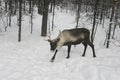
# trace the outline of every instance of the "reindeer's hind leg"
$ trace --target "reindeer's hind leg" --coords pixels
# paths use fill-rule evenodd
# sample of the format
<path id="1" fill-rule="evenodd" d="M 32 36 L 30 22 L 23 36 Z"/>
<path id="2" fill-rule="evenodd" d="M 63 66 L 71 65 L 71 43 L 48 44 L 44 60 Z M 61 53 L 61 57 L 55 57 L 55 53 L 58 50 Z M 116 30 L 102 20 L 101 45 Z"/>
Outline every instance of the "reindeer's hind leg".
<path id="1" fill-rule="evenodd" d="M 68 59 L 70 56 L 71 45 L 68 45 L 68 54 L 66 58 Z"/>
<path id="2" fill-rule="evenodd" d="M 93 57 L 96 57 L 95 53 L 94 46 L 92 42 L 88 41 L 88 45 L 92 48 L 93 53 Z"/>
<path id="3" fill-rule="evenodd" d="M 87 47 L 87 42 L 85 42 L 81 43 L 84 45 L 84 51 L 82 56 L 85 56 L 85 54 Z"/>

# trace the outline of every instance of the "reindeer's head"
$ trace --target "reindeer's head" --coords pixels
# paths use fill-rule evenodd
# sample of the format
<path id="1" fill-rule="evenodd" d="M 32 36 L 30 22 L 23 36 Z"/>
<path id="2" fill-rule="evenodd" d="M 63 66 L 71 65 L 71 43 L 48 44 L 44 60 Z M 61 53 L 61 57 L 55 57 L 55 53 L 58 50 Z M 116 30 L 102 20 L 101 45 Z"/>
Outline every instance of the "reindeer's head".
<path id="1" fill-rule="evenodd" d="M 60 39 L 59 38 L 54 40 L 48 39 L 48 41 L 50 44 L 50 50 L 53 51 L 56 49 L 57 45 L 57 44 Z"/>

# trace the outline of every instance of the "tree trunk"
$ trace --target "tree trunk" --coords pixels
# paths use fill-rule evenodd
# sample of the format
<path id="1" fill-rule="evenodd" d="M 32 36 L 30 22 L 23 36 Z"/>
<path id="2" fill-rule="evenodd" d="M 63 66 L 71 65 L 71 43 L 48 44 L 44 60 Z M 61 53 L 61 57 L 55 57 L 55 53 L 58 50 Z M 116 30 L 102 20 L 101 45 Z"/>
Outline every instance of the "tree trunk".
<path id="1" fill-rule="evenodd" d="M 18 42 L 22 41 L 21 40 L 21 27 L 22 15 L 22 0 L 19 0 L 19 19 L 18 24 L 19 28 L 18 33 Z"/>
<path id="2" fill-rule="evenodd" d="M 44 4 L 44 0 L 38 0 L 38 14 L 42 14 L 41 15 L 43 14 L 44 6 L 43 8 Z"/>
<path id="3" fill-rule="evenodd" d="M 54 21 L 55 9 L 55 0 L 52 1 L 54 1 L 53 4 L 53 10 L 52 21 L 52 30 L 53 32 L 54 25 Z"/>
<path id="4" fill-rule="evenodd" d="M 112 23 L 111 23 L 113 19 L 115 8 L 115 0 L 112 0 L 112 4 L 113 2 L 112 7 L 111 14 L 109 27 L 108 35 L 107 40 L 107 44 L 106 48 L 109 48 L 110 39 L 111 35 L 111 29 Z"/>
<path id="5" fill-rule="evenodd" d="M 94 9 L 94 13 L 93 16 L 94 16 L 93 20 L 93 24 L 91 36 L 91 42 L 93 42 L 94 38 L 95 27 L 96 23 L 97 11 L 98 4 L 99 0 L 96 0 L 95 3 Z"/>
<path id="6" fill-rule="evenodd" d="M 11 27 L 11 20 L 12 8 L 12 0 L 9 0 L 9 27 Z"/>
<path id="7" fill-rule="evenodd" d="M 114 39 L 115 32 L 117 25 L 118 19 L 119 15 L 118 17 L 119 14 L 118 9 L 119 11 L 119 7 L 118 3 L 116 3 L 115 16 L 115 22 L 113 30 L 112 39 Z"/>
<path id="8" fill-rule="evenodd" d="M 42 23 L 41 36 L 46 36 L 47 32 L 47 25 L 48 13 L 49 1 L 48 0 L 44 0 L 44 7 L 43 14 Z"/>
<path id="9" fill-rule="evenodd" d="M 78 28 L 79 21 L 80 15 L 80 0 L 77 0 L 78 5 L 77 14 L 76 23 L 77 21 L 76 25 L 76 28 Z"/>
<path id="10" fill-rule="evenodd" d="M 31 16 L 30 14 L 31 21 L 30 19 L 31 25 L 31 35 L 33 31 L 33 14 L 34 8 L 33 1 L 30 3 L 32 3 L 31 6 Z"/>
<path id="11" fill-rule="evenodd" d="M 18 5 L 18 1 L 16 0 L 15 1 L 15 7 L 14 14 L 18 13 L 17 12 Z"/>
<path id="12" fill-rule="evenodd" d="M 104 6 L 103 3 L 104 5 L 104 1 L 102 0 L 101 8 L 100 17 L 100 25 L 102 22 L 104 13 L 103 15 Z"/>
<path id="13" fill-rule="evenodd" d="M 26 6 L 26 0 L 24 0 L 23 7 L 23 11 L 25 14 Z"/>
<path id="14" fill-rule="evenodd" d="M 5 12 L 7 12 L 8 8 L 7 2 L 8 4 L 7 0 L 5 0 Z"/>
<path id="15" fill-rule="evenodd" d="M 31 11 L 32 5 L 31 7 L 32 3 L 32 0 L 29 0 L 29 13 L 31 13 Z"/>

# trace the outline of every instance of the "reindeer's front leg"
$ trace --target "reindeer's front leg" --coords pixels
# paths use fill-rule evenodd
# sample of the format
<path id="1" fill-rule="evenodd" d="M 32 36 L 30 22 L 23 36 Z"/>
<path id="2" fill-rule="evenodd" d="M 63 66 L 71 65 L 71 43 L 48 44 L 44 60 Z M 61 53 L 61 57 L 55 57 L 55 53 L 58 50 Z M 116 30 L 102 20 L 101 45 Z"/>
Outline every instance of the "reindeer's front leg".
<path id="1" fill-rule="evenodd" d="M 50 62 L 54 62 L 55 57 L 57 52 L 59 51 L 56 49 L 54 54 L 53 57 L 52 57 Z"/>

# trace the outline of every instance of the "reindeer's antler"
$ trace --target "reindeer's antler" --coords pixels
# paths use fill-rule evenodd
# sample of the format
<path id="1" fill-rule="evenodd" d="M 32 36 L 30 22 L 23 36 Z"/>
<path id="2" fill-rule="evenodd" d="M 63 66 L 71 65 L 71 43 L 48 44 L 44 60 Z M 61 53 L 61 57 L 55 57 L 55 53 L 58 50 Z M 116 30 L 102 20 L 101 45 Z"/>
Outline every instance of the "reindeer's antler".
<path id="1" fill-rule="evenodd" d="M 46 36 L 51 40 L 51 36 L 49 35 Z"/>
<path id="2" fill-rule="evenodd" d="M 53 41 L 51 40 L 51 36 L 49 35 L 45 35 L 49 38 L 44 40 L 49 42 Z"/>

